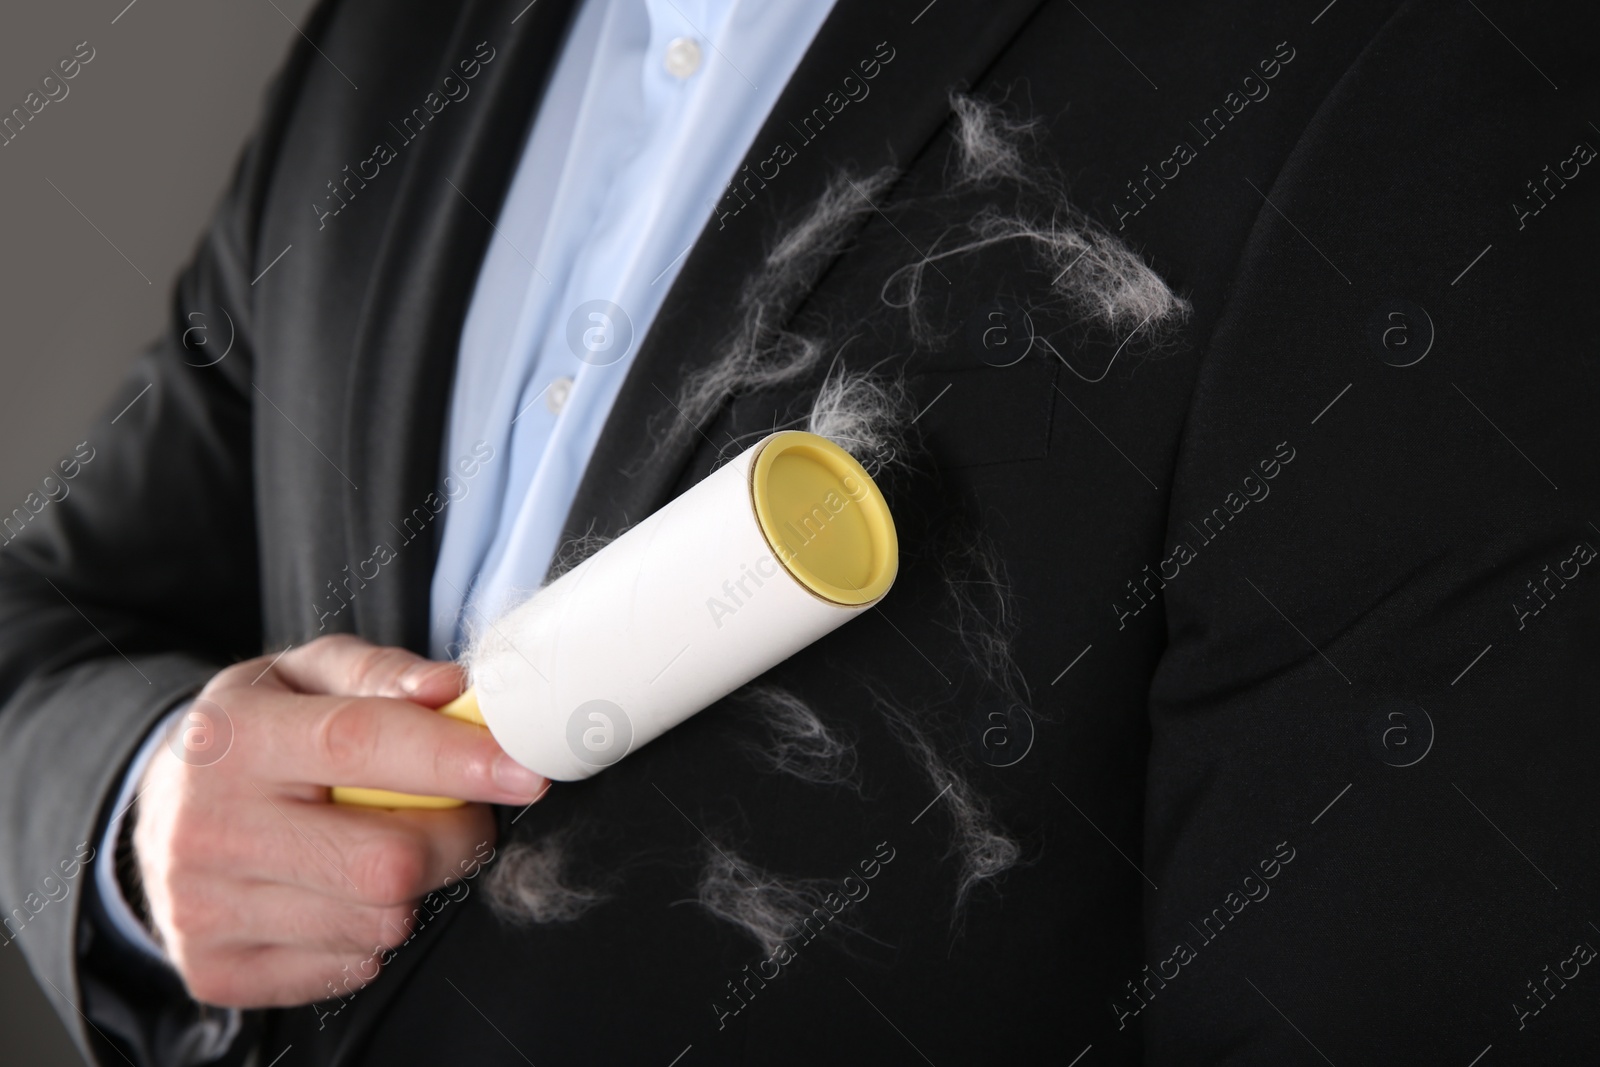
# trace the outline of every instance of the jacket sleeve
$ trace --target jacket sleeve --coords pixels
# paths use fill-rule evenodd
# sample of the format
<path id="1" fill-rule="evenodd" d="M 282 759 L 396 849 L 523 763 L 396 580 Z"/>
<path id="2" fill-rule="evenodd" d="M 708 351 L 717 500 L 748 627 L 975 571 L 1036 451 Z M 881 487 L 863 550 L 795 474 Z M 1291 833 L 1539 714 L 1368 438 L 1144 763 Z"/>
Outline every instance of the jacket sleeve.
<path id="1" fill-rule="evenodd" d="M 78 930 L 92 930 L 92 855 L 126 765 L 160 716 L 204 684 L 222 664 L 261 652 L 261 622 L 252 467 L 252 278 L 264 266 L 255 233 L 278 145 L 312 49 L 299 42 L 268 96 L 266 113 L 190 263 L 178 278 L 164 335 L 144 351 L 102 415 L 84 431 L 74 451 L 41 475 L 36 489 L 0 518 L 0 898 L 5 942 L 15 941 L 86 1055 L 121 1062 L 107 1047 L 108 1036 L 85 1016 Z M 327 17 L 325 4 L 310 29 Z"/>

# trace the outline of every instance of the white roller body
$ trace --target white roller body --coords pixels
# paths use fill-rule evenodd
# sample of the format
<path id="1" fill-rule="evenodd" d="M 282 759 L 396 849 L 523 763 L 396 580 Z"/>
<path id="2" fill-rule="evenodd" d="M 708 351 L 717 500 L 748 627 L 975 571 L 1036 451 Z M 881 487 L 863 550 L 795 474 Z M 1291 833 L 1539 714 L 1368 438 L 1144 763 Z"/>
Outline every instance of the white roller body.
<path id="1" fill-rule="evenodd" d="M 789 573 L 768 544 L 755 513 L 750 488 L 751 469 L 763 440 L 498 620 L 479 640 L 470 668 L 482 713 L 497 742 L 518 762 L 555 781 L 587 778 L 733 691 L 873 605 L 839 605 L 814 594 Z"/>

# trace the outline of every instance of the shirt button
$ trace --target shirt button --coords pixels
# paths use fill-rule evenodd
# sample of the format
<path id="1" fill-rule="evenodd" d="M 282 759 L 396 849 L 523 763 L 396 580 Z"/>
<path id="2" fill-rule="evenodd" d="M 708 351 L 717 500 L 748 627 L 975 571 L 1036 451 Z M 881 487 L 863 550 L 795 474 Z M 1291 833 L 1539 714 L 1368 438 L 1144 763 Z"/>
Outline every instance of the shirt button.
<path id="1" fill-rule="evenodd" d="M 545 398 L 547 409 L 554 414 L 559 414 L 570 396 L 574 383 L 572 378 L 563 376 L 552 381 L 546 391 Z"/>
<path id="2" fill-rule="evenodd" d="M 664 58 L 664 67 L 669 74 L 680 79 L 687 79 L 697 71 L 702 61 L 702 53 L 699 43 L 692 37 L 677 37 L 668 44 Z"/>

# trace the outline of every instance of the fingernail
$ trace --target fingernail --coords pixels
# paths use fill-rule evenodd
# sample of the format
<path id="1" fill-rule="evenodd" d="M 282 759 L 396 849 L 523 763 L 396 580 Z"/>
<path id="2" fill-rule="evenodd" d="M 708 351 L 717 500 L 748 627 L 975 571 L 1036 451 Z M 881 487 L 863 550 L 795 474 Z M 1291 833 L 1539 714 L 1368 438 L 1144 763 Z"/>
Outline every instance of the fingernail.
<path id="1" fill-rule="evenodd" d="M 507 792 L 522 797 L 534 798 L 544 790 L 548 783 L 544 777 L 518 763 L 507 754 L 501 754 L 494 764 L 493 775 L 496 785 Z"/>
<path id="2" fill-rule="evenodd" d="M 404 693 L 413 694 L 423 689 L 431 682 L 438 680 L 444 672 L 453 671 L 454 667 L 448 664 L 426 662 L 409 668 L 401 677 L 399 684 Z"/>

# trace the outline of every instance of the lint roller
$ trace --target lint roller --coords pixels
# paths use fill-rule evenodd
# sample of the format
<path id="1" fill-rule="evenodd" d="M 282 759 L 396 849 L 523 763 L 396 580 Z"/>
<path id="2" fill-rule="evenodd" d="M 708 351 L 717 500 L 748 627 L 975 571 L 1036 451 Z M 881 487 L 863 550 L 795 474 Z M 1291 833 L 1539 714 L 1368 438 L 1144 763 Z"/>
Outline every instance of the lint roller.
<path id="1" fill-rule="evenodd" d="M 592 776 L 870 608 L 886 595 L 898 570 L 898 546 L 892 516 L 878 487 L 860 464 L 837 444 L 811 433 L 785 430 L 763 439 L 486 628 L 469 665 L 472 688 L 441 712 L 486 725 L 502 748 L 519 762 L 549 779 L 571 781 Z M 443 807 L 459 801 L 343 787 L 332 790 L 339 802 L 385 807 Z"/>

